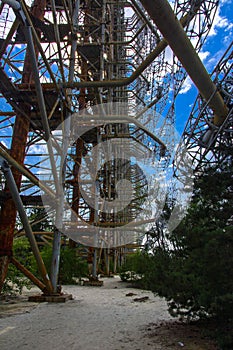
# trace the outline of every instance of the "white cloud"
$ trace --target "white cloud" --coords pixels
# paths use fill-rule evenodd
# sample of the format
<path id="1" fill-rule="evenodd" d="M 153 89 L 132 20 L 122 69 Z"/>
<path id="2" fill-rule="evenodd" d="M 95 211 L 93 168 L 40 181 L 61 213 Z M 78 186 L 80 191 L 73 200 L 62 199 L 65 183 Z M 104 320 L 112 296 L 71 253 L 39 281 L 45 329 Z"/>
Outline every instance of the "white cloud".
<path id="1" fill-rule="evenodd" d="M 7 149 L 8 147 L 7 145 L 6 142 L 3 141 L 5 140 L 1 140 L 2 145 L 6 147 Z"/>
<path id="2" fill-rule="evenodd" d="M 181 89 L 179 94 L 184 94 L 186 93 L 191 89 L 193 84 L 191 79 L 189 78 L 191 77 L 187 77 L 184 82 Z"/>
<path id="3" fill-rule="evenodd" d="M 212 27 L 209 33 L 209 36 L 213 36 L 217 35 L 218 29 L 221 28 L 225 28 L 231 26 L 233 26 L 232 25 L 226 17 L 220 15 L 220 7 L 218 7 L 213 23 Z"/>
<path id="4" fill-rule="evenodd" d="M 202 51 L 204 52 L 199 52 L 198 54 L 202 62 L 210 55 L 210 52 L 206 51 Z"/>
<path id="5" fill-rule="evenodd" d="M 225 27 L 224 32 L 224 37 L 223 41 L 225 45 L 229 45 L 230 44 L 232 40 L 233 24 L 233 23 L 231 23 L 229 22 L 227 27 Z"/>
<path id="6" fill-rule="evenodd" d="M 47 145 L 45 144 L 35 144 L 31 145 L 28 151 L 28 154 L 36 154 L 34 155 L 40 154 L 44 154 L 44 155 L 48 154 Z"/>
<path id="7" fill-rule="evenodd" d="M 214 68 L 219 61 L 223 54 L 224 54 L 225 48 L 223 47 L 221 47 L 220 50 L 219 50 L 213 54 L 208 59 L 208 60 L 205 65 L 206 69 L 210 72 L 212 72 Z"/>
<path id="8" fill-rule="evenodd" d="M 165 50 L 164 61 L 169 63 L 172 64 L 173 62 L 173 52 L 172 50 L 168 45 Z"/>

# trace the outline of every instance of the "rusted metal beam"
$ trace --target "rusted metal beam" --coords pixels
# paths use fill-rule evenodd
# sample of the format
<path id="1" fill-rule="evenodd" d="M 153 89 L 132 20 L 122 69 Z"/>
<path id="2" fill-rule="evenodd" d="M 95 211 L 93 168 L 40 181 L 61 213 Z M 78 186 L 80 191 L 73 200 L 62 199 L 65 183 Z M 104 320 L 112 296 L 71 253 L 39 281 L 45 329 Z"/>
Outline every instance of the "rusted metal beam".
<path id="1" fill-rule="evenodd" d="M 16 219 L 16 213 L 17 213 L 15 204 L 13 200 L 9 199 L 2 205 L 0 215 L 0 291 L 2 287 L 7 273 L 9 261 L 12 254 L 12 250 L 14 231 Z M 23 165 L 25 156 L 27 140 L 30 124 L 30 115 L 31 111 L 29 106 L 21 102 L 20 107 L 24 112 L 23 114 L 17 113 L 14 125 L 10 155 L 18 164 Z M 28 85 L 29 84 L 34 83 L 32 72 L 31 59 L 29 50 L 27 48 L 24 63 L 22 78 L 22 82 Z M 46 4 L 46 0 L 35 0 L 32 6 L 31 12 L 33 16 L 41 20 L 43 20 Z M 18 190 L 20 188 L 22 176 L 22 173 L 16 169 L 11 170 Z M 13 0 L 6 0 L 3 2 L 7 3 L 18 11 L 20 8 L 20 3 Z M 9 187 L 4 190 L 9 192 Z M 25 118 L 24 114 L 28 115 L 28 118 Z"/>
<path id="2" fill-rule="evenodd" d="M 16 259 L 13 257 L 11 257 L 10 262 L 20 271 L 28 278 L 37 286 L 42 290 L 40 291 L 46 292 L 46 287 L 44 283 L 43 283 L 36 277 L 26 268 Z"/>
<path id="3" fill-rule="evenodd" d="M 13 238 L 14 230 L 16 219 L 16 211 L 15 204 L 11 198 L 4 202 L 1 208 L 0 217 L 0 246 L 1 250 L 0 265 L 0 290 L 1 288 L 1 284 L 3 284 L 7 272 L 7 268 L 11 254 L 13 242 Z M 24 159 L 25 155 L 25 151 L 27 138 L 27 134 L 29 129 L 29 122 L 20 115 L 18 115 L 15 122 L 14 126 L 12 143 L 11 148 L 11 155 L 12 159 L 16 159 L 19 164 L 23 164 Z M 22 173 L 14 168 L 13 170 L 14 178 L 19 189 L 22 177 Z M 3 190 L 9 193 L 9 188 L 7 187 Z"/>
<path id="4" fill-rule="evenodd" d="M 5 40 L 4 40 L 0 50 L 0 58 L 2 57 L 6 50 L 9 43 L 12 39 L 12 38 L 20 23 L 20 21 L 16 18 L 9 31 Z"/>
<path id="5" fill-rule="evenodd" d="M 58 185 L 57 171 L 56 164 L 54 157 L 53 149 L 52 145 L 51 134 L 47 115 L 46 106 L 40 80 L 37 61 L 37 54 L 34 47 L 32 35 L 32 28 L 26 25 L 24 29 L 25 29 L 25 35 L 27 39 L 28 49 L 31 59 L 30 63 L 31 67 L 31 73 L 35 82 L 35 87 L 41 118 L 42 123 L 45 135 L 45 139 L 47 143 L 47 146 L 53 175 L 56 189 L 57 189 Z"/>
<path id="6" fill-rule="evenodd" d="M 77 82 L 78 81 L 66 82 L 60 85 L 65 89 L 68 88 L 73 89 L 88 88 L 95 87 L 93 88 L 107 87 L 111 88 L 112 87 L 117 87 L 126 86 L 132 83 L 135 79 L 139 77 L 142 72 L 160 55 L 167 46 L 166 40 L 161 40 L 156 47 L 147 57 L 138 68 L 134 71 L 130 77 L 120 79 L 93 81 L 85 81 L 85 80 Z M 43 90 L 51 90 L 55 89 L 55 85 L 52 83 L 43 83 L 42 86 Z M 22 84 L 17 84 L 17 87 L 22 90 L 27 90 L 29 86 L 28 84 Z M 35 89 L 35 84 L 30 84 L 30 89 Z"/>
<path id="7" fill-rule="evenodd" d="M 27 236 L 29 241 L 35 258 L 38 266 L 39 271 L 41 275 L 46 286 L 47 291 L 51 293 L 53 290 L 47 271 L 39 251 L 38 246 L 29 223 L 27 215 L 24 209 L 22 201 L 18 192 L 18 189 L 14 178 L 10 168 L 7 162 L 2 158 L 0 158 L 0 165 L 5 177 L 12 196 L 13 202 L 14 200 L 15 207 L 18 211 Z"/>
<path id="8" fill-rule="evenodd" d="M 9 162 L 17 171 L 23 175 L 28 179 L 35 185 L 39 187 L 47 194 L 52 198 L 55 200 L 56 200 L 56 195 L 50 188 L 46 186 L 41 182 L 39 180 L 34 174 L 23 165 L 13 158 L 2 146 L 1 141 L 0 144 L 0 156 L 1 156 Z"/>
<path id="9" fill-rule="evenodd" d="M 211 80 L 209 75 L 180 23 L 167 0 L 157 0 L 153 1 L 149 0 L 141 0 L 142 4 L 166 40 L 173 51 L 180 61 L 190 77 L 198 89 L 203 98 L 208 102 L 209 106 L 214 111 L 214 124 L 218 126 L 222 124 L 226 117 L 228 112 L 228 108 L 225 104 L 223 99 L 215 84 Z"/>
<path id="10" fill-rule="evenodd" d="M 89 88 L 93 87 L 95 88 L 106 87 L 106 88 L 126 86 L 130 84 L 139 77 L 148 66 L 162 53 L 168 45 L 168 44 L 165 38 L 159 42 L 155 48 L 139 66 L 135 70 L 129 77 L 120 79 L 105 80 L 95 81 L 87 81 L 85 80 L 77 82 L 78 81 L 68 81 L 60 85 L 64 88 L 75 89 L 85 88 Z M 186 27 L 193 18 L 195 14 L 195 10 L 193 12 L 186 15 L 180 19 L 181 26 Z M 35 89 L 35 84 L 29 84 L 31 85 L 21 83 L 16 86 L 21 90 L 27 90 L 30 86 L 30 89 Z M 52 83 L 42 83 L 43 90 L 52 90 L 56 88 L 56 84 Z M 195 8 L 196 11 L 200 6 L 201 1 L 197 1 Z"/>
<path id="11" fill-rule="evenodd" d="M 124 123 L 128 124 L 131 123 L 136 125 L 139 129 L 143 130 L 146 134 L 163 147 L 166 148 L 166 145 L 155 135 L 147 128 L 141 123 L 136 119 L 134 117 L 123 115 L 125 116 L 119 115 L 114 115 L 106 116 L 102 115 L 100 116 L 96 115 L 95 122 L 96 123 L 103 124 L 103 121 L 106 120 L 106 122 L 111 123 L 109 122 L 118 123 Z M 82 121 L 86 123 L 91 120 L 89 115 L 80 115 L 79 118 L 79 122 L 83 122 Z"/>
<path id="12" fill-rule="evenodd" d="M 0 111 L 0 116 L 7 116 L 12 117 L 10 116 L 15 116 L 16 113 L 11 111 Z"/>
<path id="13" fill-rule="evenodd" d="M 41 55 L 48 71 L 53 82 L 56 90 L 58 91 L 59 90 L 58 85 L 56 81 L 56 79 L 49 63 L 46 57 L 46 55 L 41 45 L 39 36 L 34 26 L 30 16 L 28 12 L 27 6 L 24 1 L 21 1 L 21 5 L 25 15 L 27 22 L 32 29 L 33 38 L 37 48 Z M 37 14 L 40 15 L 40 13 Z M 35 17 L 35 14 L 34 15 Z"/>

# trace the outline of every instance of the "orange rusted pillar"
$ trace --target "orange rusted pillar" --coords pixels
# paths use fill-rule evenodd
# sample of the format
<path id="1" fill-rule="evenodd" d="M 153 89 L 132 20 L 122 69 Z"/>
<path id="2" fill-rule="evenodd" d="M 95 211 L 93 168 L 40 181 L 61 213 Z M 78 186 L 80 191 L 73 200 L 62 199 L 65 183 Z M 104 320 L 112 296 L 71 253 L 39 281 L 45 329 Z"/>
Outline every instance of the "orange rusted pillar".
<path id="1" fill-rule="evenodd" d="M 80 196 L 80 191 L 78 179 L 80 166 L 81 166 L 81 162 L 82 158 L 84 143 L 82 139 L 78 138 L 76 141 L 76 145 L 75 163 L 73 167 L 73 179 L 69 182 L 73 185 L 72 198 L 72 208 L 75 213 L 79 214 Z M 74 248 L 76 247 L 76 242 L 71 239 L 69 239 L 69 247 Z"/>
<path id="2" fill-rule="evenodd" d="M 78 138 L 76 141 L 75 159 L 75 163 L 73 169 L 73 178 L 72 182 L 73 186 L 72 201 L 73 202 L 72 207 L 75 213 L 79 214 L 80 196 L 80 190 L 78 181 L 79 171 L 81 165 L 84 147 L 84 143 L 82 139 Z M 85 109 L 86 107 L 86 88 L 81 88 L 78 100 L 79 105 L 79 109 L 80 111 Z M 81 79 L 85 81 L 87 80 L 87 63 L 86 61 L 82 59 L 81 68 Z M 75 242 L 71 239 L 69 239 L 69 245 L 72 249 L 76 247 L 76 242 Z"/>
<path id="3" fill-rule="evenodd" d="M 12 252 L 13 239 L 16 220 L 16 208 L 12 199 L 8 199 L 2 206 L 0 214 L 0 293 L 7 274 L 8 266 Z M 24 163 L 27 140 L 27 136 L 29 131 L 30 121 L 20 114 L 17 114 L 15 121 L 10 152 L 11 156 L 20 164 Z M 30 61 L 30 56 L 27 49 L 25 57 L 22 79 L 22 83 L 33 83 L 32 69 Z M 43 20 L 47 0 L 35 0 L 31 10 L 32 15 L 38 19 Z M 20 188 L 22 175 L 19 171 L 13 168 L 12 171 L 17 187 Z M 23 102 L 20 107 L 30 118 L 30 106 Z M 9 190 L 6 186 L 5 192 L 9 192 Z M 36 53 L 38 53 L 38 51 L 35 47 Z"/>

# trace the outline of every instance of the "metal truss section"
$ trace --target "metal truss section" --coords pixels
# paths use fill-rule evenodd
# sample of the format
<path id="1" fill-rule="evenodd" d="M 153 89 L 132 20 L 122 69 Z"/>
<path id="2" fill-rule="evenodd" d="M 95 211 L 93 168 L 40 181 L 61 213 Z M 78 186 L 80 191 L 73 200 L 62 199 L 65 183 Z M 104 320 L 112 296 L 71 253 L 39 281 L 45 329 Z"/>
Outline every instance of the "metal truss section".
<path id="1" fill-rule="evenodd" d="M 64 203 L 58 204 L 60 193 L 59 183 L 62 183 L 67 202 L 77 216 L 88 223 L 105 227 L 119 227 L 134 220 L 140 213 L 143 200 L 147 195 L 148 185 L 147 179 L 133 161 L 116 157 L 104 163 L 104 150 L 99 147 L 99 167 L 95 178 L 101 198 L 112 202 L 116 197 L 117 184 L 125 179 L 131 183 L 134 199 L 121 211 L 112 212 L 96 210 L 86 200 L 85 193 L 91 195 L 96 192 L 88 167 L 83 179 L 84 195 L 80 190 L 78 174 L 81 166 L 88 160 L 94 164 L 97 158 L 92 156 L 99 144 L 116 139 L 127 140 L 133 149 L 136 144 L 154 155 L 154 162 L 159 161 L 162 169 L 171 161 L 168 148 L 173 149 L 178 137 L 174 134 L 175 114 L 175 102 L 187 74 L 182 65 L 170 49 L 157 24 L 153 23 L 142 5 L 144 1 L 132 0 L 127 1 L 109 0 L 46 0 L 25 1 L 3 0 L 0 6 L 0 103 L 0 154 L 11 166 L 14 179 L 27 214 L 34 208 L 44 208 L 41 194 L 48 196 L 54 204 L 52 209 L 32 220 L 31 227 L 47 216 L 52 227 L 50 233 L 38 232 L 46 242 L 53 237 L 53 269 L 51 273 L 51 282 L 55 293 L 59 261 L 59 251 L 62 240 L 61 228 Z M 197 0 L 189 1 L 177 0 L 172 2 L 172 7 L 195 51 L 199 52 L 211 28 L 218 4 L 217 0 Z M 1 176 L 0 252 L 1 284 L 5 277 L 7 264 L 11 261 L 13 236 L 22 236 L 24 228 L 16 224 L 17 212 L 4 176 Z M 127 119 L 119 119 L 117 123 L 103 122 L 68 144 L 73 125 L 70 124 L 70 117 L 76 113 L 79 117 L 84 110 L 90 116 L 94 107 L 120 104 L 127 105 Z M 221 87 L 224 100 L 229 105 L 229 77 L 220 79 L 220 73 L 216 74 L 215 83 Z M 126 248 L 119 247 L 112 252 L 115 270 Z M 97 272 L 96 260 L 101 259 L 102 249 L 94 251 L 93 275 Z M 133 237 L 129 250 L 142 243 Z M 109 260 L 106 264 L 106 271 L 109 271 Z M 98 246 L 105 248 L 101 241 Z M 222 60 L 220 72 L 224 68 Z M 102 108 L 102 120 L 105 115 Z M 115 114 L 122 117 L 117 110 Z M 69 245 L 76 244 L 70 240 Z"/>
<path id="2" fill-rule="evenodd" d="M 208 165 L 215 165 L 221 168 L 221 165 L 227 162 L 232 163 L 233 138 L 232 119 L 233 98 L 232 89 L 233 84 L 232 77 L 232 72 L 233 64 L 232 60 L 233 56 L 232 48 L 233 44 L 231 44 L 226 51 L 216 66 L 212 74 L 212 78 L 221 94 L 228 109 L 228 113 L 224 122 L 220 126 L 214 125 L 214 113 L 209 107 L 208 102 L 205 102 L 202 97 L 198 95 L 191 112 L 184 130 L 180 144 L 180 147 L 185 147 L 191 157 L 193 165 L 196 170 L 200 170 L 204 168 Z M 180 150 L 178 147 L 178 153 Z"/>

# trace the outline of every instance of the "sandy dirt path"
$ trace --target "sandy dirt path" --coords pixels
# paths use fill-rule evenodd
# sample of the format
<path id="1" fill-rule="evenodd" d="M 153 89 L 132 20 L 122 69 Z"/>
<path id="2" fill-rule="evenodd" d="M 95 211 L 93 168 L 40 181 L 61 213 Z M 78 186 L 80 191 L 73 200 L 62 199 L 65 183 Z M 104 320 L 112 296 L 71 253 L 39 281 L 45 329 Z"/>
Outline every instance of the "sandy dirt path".
<path id="1" fill-rule="evenodd" d="M 9 318 L 4 313 L 0 319 L 0 350 L 52 350 L 56 349 L 61 350 L 96 350 L 100 349 L 107 350 L 148 350 L 179 349 L 184 346 L 176 340 L 164 343 L 163 337 L 150 334 L 156 330 L 158 322 L 171 320 L 167 310 L 166 302 L 162 299 L 154 296 L 151 292 L 130 288 L 116 277 L 104 279 L 104 286 L 100 287 L 74 286 L 64 286 L 64 292 L 71 293 L 74 299 L 65 303 L 24 303 L 22 307 L 15 305 Z M 144 302 L 134 301 L 134 298 L 150 297 Z M 130 296 L 125 295 L 129 293 L 135 294 Z M 35 293 L 35 289 L 29 293 Z M 209 349 L 207 346 L 202 349 Z"/>

